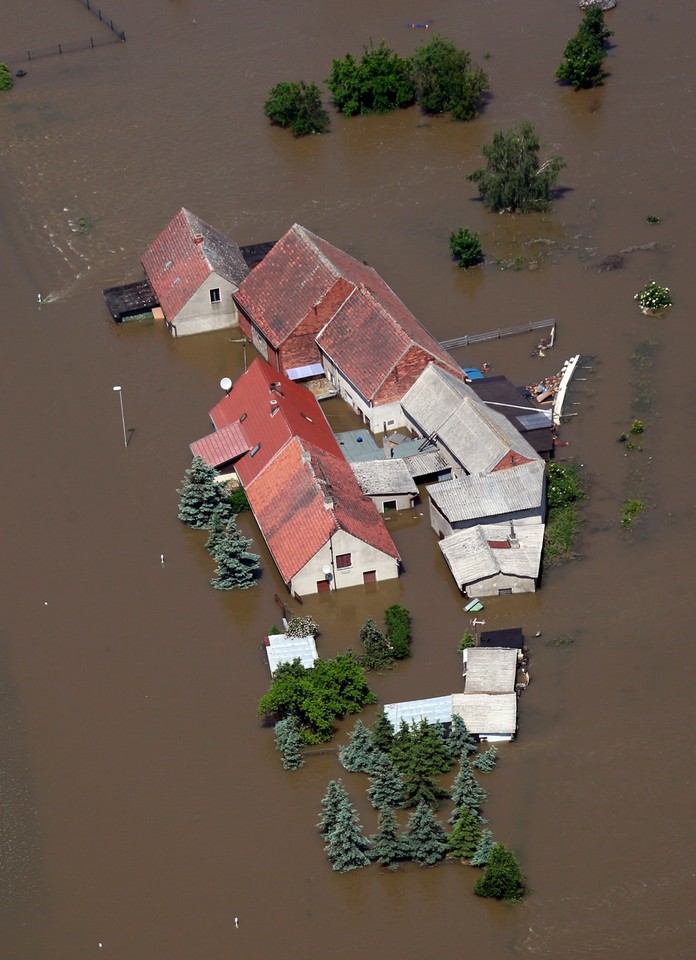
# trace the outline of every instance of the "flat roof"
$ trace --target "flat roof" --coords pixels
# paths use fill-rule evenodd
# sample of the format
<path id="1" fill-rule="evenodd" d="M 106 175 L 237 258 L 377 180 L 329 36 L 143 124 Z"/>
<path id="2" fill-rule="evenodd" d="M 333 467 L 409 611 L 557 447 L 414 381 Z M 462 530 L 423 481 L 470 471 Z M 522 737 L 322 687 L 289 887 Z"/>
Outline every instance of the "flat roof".
<path id="1" fill-rule="evenodd" d="M 336 434 L 336 439 L 348 463 L 370 461 L 384 458 L 383 451 L 369 430 L 365 429 L 346 431 Z"/>
<path id="2" fill-rule="evenodd" d="M 520 627 L 481 632 L 480 637 L 479 646 L 484 647 L 522 649 L 524 644 L 524 637 L 522 629 Z"/>
<path id="3" fill-rule="evenodd" d="M 272 675 L 281 663 L 291 663 L 297 658 L 306 669 L 310 669 L 318 658 L 316 643 L 314 637 L 310 636 L 300 638 L 290 637 L 284 634 L 275 634 L 265 638 L 266 651 L 270 670 Z"/>

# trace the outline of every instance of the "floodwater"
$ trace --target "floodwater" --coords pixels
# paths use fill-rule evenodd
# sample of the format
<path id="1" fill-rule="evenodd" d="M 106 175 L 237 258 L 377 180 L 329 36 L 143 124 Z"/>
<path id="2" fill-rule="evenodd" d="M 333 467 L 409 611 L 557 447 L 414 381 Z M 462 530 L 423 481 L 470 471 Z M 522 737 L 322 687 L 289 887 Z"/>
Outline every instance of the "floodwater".
<path id="1" fill-rule="evenodd" d="M 127 33 L 128 42 L 21 65 L 29 72 L 0 103 L 3 432 L 3 624 L 0 647 L 2 781 L 0 951 L 3 960 L 69 960 L 100 955 L 123 958 L 351 958 L 366 951 L 381 957 L 691 958 L 694 954 L 693 693 L 696 671 L 691 642 L 695 525 L 692 244 L 694 7 L 685 1 L 621 0 L 608 21 L 615 34 L 606 87 L 580 94 L 555 86 L 553 72 L 579 17 L 576 3 L 435 0 L 422 10 L 396 3 L 233 3 L 220 0 L 112 0 L 108 12 Z M 486 361 L 518 383 L 555 372 L 572 353 L 588 357 L 572 390 L 563 453 L 583 464 L 591 489 L 581 544 L 582 560 L 552 572 L 537 595 L 486 603 L 487 626 L 523 625 L 532 642 L 532 684 L 521 700 L 519 740 L 501 750 L 487 810 L 494 836 L 516 848 L 532 888 L 527 901 L 512 908 L 472 896 L 474 871 L 456 865 L 333 875 L 314 827 L 326 782 L 341 773 L 334 755 L 314 756 L 298 774 L 285 774 L 254 709 L 269 680 L 259 640 L 280 614 L 272 598 L 283 589 L 261 545 L 265 574 L 259 588 L 237 596 L 213 592 L 203 537 L 176 521 L 176 490 L 188 462 L 188 443 L 206 432 L 220 377 L 239 373 L 243 361 L 234 331 L 175 341 L 156 328 L 113 326 L 101 299 L 101 287 L 138 277 L 138 256 L 182 204 L 244 244 L 277 238 L 296 220 L 373 265 L 439 339 L 555 316 L 558 348 L 545 359 L 531 359 L 533 339 L 520 337 L 458 353 L 467 365 Z M 406 55 L 424 38 L 405 23 L 416 16 L 470 50 L 490 73 L 492 94 L 483 117 L 467 125 L 421 118 L 415 109 L 387 117 L 334 119 L 330 135 L 298 141 L 266 124 L 260 107 L 271 84 L 283 79 L 323 80 L 332 58 L 382 38 Z M 324 655 L 356 643 L 360 623 L 397 600 L 414 611 L 414 657 L 373 684 L 382 702 L 448 693 L 460 683 L 456 645 L 469 621 L 423 517 L 389 519 L 406 568 L 400 582 L 308 600 L 301 609 L 320 620 Z M 521 118 L 535 122 L 546 150 L 564 155 L 563 194 L 548 215 L 517 218 L 486 213 L 465 178 L 492 132 Z M 37 0 L 3 8 L 1 59 L 16 50 L 76 40 L 103 28 L 78 4 Z M 489 264 L 466 274 L 449 263 L 446 237 L 461 224 L 481 232 Z M 652 277 L 672 288 L 676 305 L 662 321 L 641 316 L 631 296 Z M 642 497 L 650 507 L 632 534 L 618 524 L 625 496 Z M 647 424 L 640 453 L 616 442 L 637 414 Z M 600 274 L 595 265 L 607 254 L 656 242 L 655 249 L 626 252 L 623 269 Z M 375 829 L 360 777 L 344 775 L 369 831 Z M 121 385 L 130 444 L 124 449 L 115 385 Z M 630 360 L 637 349 L 652 358 L 647 371 Z"/>

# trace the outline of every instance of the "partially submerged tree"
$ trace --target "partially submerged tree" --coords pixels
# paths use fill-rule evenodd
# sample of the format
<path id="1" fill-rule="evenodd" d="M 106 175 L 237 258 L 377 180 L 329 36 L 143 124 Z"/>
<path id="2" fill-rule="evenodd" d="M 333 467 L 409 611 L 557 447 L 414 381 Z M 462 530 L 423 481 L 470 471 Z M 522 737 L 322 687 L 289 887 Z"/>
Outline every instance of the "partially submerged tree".
<path id="1" fill-rule="evenodd" d="M 404 782 L 394 768 L 390 759 L 386 754 L 378 753 L 373 762 L 371 778 L 371 785 L 367 792 L 370 802 L 374 808 L 379 809 L 386 807 L 400 807 L 404 801 Z"/>
<path id="2" fill-rule="evenodd" d="M 422 865 L 432 865 L 444 859 L 448 850 L 448 840 L 444 829 L 426 802 L 421 802 L 410 816 L 407 827 L 406 838 L 410 858 Z"/>
<path id="3" fill-rule="evenodd" d="M 484 92 L 488 83 L 487 75 L 472 63 L 470 54 L 466 51 L 458 49 L 452 41 L 441 36 L 436 36 L 418 49 L 411 60 L 411 69 L 416 89 L 418 102 L 424 113 L 435 114 L 451 112 L 455 120 L 470 120 L 480 112 Z"/>
<path id="4" fill-rule="evenodd" d="M 220 485 L 216 481 L 216 474 L 215 469 L 198 456 L 194 456 L 190 468 L 186 471 L 182 486 L 177 492 L 180 496 L 178 518 L 192 528 L 201 529 L 207 529 L 210 525 L 213 516 L 222 503 L 223 495 Z"/>
<path id="5" fill-rule="evenodd" d="M 594 87 L 602 84 L 604 75 L 602 65 L 606 52 L 606 41 L 611 35 L 604 22 L 604 14 L 600 6 L 593 6 L 585 11 L 577 32 L 566 45 L 562 60 L 555 73 L 556 78 L 571 84 L 577 89 Z"/>
<path id="6" fill-rule="evenodd" d="M 540 163 L 538 154 L 540 146 L 538 135 L 532 124 L 523 121 L 507 133 L 494 131 L 492 143 L 481 148 L 487 162 L 486 167 L 479 169 L 468 175 L 467 179 L 477 184 L 483 203 L 493 211 L 529 212 L 547 210 L 551 204 L 552 192 L 559 174 L 566 164 L 562 157 L 552 157 Z"/>
<path id="7" fill-rule="evenodd" d="M 330 781 L 328 785 L 326 793 L 322 801 L 322 813 L 320 819 L 317 824 L 317 827 L 322 836 L 326 837 L 334 830 L 339 811 L 345 806 L 351 806 L 343 782 L 339 779 Z"/>
<path id="8" fill-rule="evenodd" d="M 211 584 L 215 589 L 223 590 L 251 588 L 256 582 L 256 574 L 260 568 L 260 557 L 249 550 L 252 541 L 235 528 L 231 528 L 221 539 L 216 542 L 213 556 L 217 564 Z"/>
<path id="9" fill-rule="evenodd" d="M 452 256 L 458 263 L 461 268 L 468 268 L 481 262 L 483 258 L 483 251 L 478 233 L 470 231 L 468 228 L 463 227 L 449 235 L 449 246 Z"/>
<path id="10" fill-rule="evenodd" d="M 303 766 L 305 762 L 300 750 L 302 743 L 296 718 L 291 715 L 277 723 L 275 728 L 276 748 L 282 752 L 282 766 L 288 770 L 296 770 Z"/>
<path id="11" fill-rule="evenodd" d="M 461 860 L 468 860 L 475 855 L 481 841 L 482 833 L 479 818 L 466 807 L 459 809 L 453 828 L 448 838 L 449 850 L 452 856 Z"/>
<path id="12" fill-rule="evenodd" d="M 384 709 L 380 709 L 376 719 L 371 728 L 372 741 L 375 749 L 387 754 L 391 753 L 394 740 L 394 728 L 391 722 L 386 715 Z"/>
<path id="13" fill-rule="evenodd" d="M 14 84 L 13 78 L 6 64 L 0 62 L 0 90 L 8 90 L 12 88 Z"/>
<path id="14" fill-rule="evenodd" d="M 406 850 L 407 845 L 398 831 L 398 826 L 395 814 L 392 808 L 387 806 L 380 809 L 378 816 L 378 832 L 371 837 L 372 859 L 391 870 L 396 870 L 400 861 L 407 859 Z"/>
<path id="15" fill-rule="evenodd" d="M 364 651 L 360 661 L 367 670 L 383 670 L 390 669 L 393 665 L 393 657 L 387 640 L 373 619 L 367 618 L 360 629 L 360 639 Z"/>
<path id="16" fill-rule="evenodd" d="M 387 629 L 386 639 L 390 645 L 392 656 L 396 659 L 403 659 L 410 656 L 411 633 L 411 619 L 409 611 L 404 607 L 398 604 L 393 604 L 385 610 L 384 616 Z"/>
<path id="17" fill-rule="evenodd" d="M 525 879 L 514 853 L 505 844 L 495 844 L 492 848 L 487 866 L 483 875 L 475 884 L 474 891 L 478 896 L 513 901 L 520 901 L 525 893 Z"/>
<path id="18" fill-rule="evenodd" d="M 409 61 L 400 57 L 382 41 L 376 48 L 372 43 L 366 46 L 359 62 L 350 52 L 341 60 L 333 60 L 329 77 L 326 82 L 338 110 L 348 116 L 357 114 L 382 113 L 411 105 L 415 98 L 415 89 L 409 73 Z"/>
<path id="19" fill-rule="evenodd" d="M 470 764 L 464 753 L 461 758 L 461 764 L 453 785 L 451 796 L 455 809 L 450 819 L 451 824 L 455 822 L 462 808 L 466 808 L 473 814 L 481 819 L 479 808 L 484 803 L 488 796 L 487 792 L 479 785 L 471 770 Z"/>
<path id="20" fill-rule="evenodd" d="M 301 81 L 298 83 L 280 82 L 271 89 L 264 105 L 264 112 L 273 123 L 288 129 L 297 137 L 326 132 L 329 126 L 329 115 L 323 107 L 319 88 L 314 82 L 308 85 Z"/>
<path id="21" fill-rule="evenodd" d="M 484 867 L 488 864 L 491 852 L 494 845 L 492 837 L 492 832 L 488 829 L 484 829 L 476 849 L 469 862 L 472 866 L 479 867 Z"/>
<path id="22" fill-rule="evenodd" d="M 493 769 L 497 761 L 498 750 L 496 746 L 494 744 L 484 752 L 477 755 L 472 762 L 472 766 L 483 772 L 491 772 Z"/>
<path id="23" fill-rule="evenodd" d="M 339 806 L 334 826 L 327 836 L 326 852 L 334 870 L 342 873 L 371 864 L 367 851 L 370 849 L 370 843 L 363 835 L 357 813 L 346 797 L 346 801 Z"/>
<path id="24" fill-rule="evenodd" d="M 470 733 L 463 718 L 459 714 L 454 714 L 451 723 L 448 744 L 452 757 L 458 760 L 463 753 L 470 754 L 477 751 L 477 738 Z"/>
<path id="25" fill-rule="evenodd" d="M 372 767 L 374 760 L 374 748 L 370 732 L 359 718 L 349 736 L 349 744 L 339 749 L 339 760 L 348 772 L 368 772 Z"/>

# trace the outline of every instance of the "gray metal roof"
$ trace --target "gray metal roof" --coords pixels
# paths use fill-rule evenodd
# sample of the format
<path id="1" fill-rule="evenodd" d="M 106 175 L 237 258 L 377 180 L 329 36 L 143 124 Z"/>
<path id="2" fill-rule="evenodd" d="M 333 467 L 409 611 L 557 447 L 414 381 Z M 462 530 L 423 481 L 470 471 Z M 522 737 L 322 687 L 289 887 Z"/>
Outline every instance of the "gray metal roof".
<path id="1" fill-rule="evenodd" d="M 298 658 L 304 667 L 311 668 L 318 657 L 315 639 L 311 636 L 301 638 L 289 637 L 284 634 L 276 634 L 266 638 L 265 642 L 270 671 L 272 675 L 281 663 L 290 663 Z"/>
<path id="2" fill-rule="evenodd" d="M 423 453 L 417 455 L 404 457 L 403 461 L 413 478 L 424 477 L 451 469 L 451 466 L 444 456 L 437 450 Z"/>
<path id="3" fill-rule="evenodd" d="M 511 576 L 525 577 L 535 579 L 539 572 L 544 532 L 544 525 L 540 523 L 516 524 L 515 533 L 519 546 L 515 548 L 494 548 L 489 542 L 505 542 L 510 533 L 510 525 L 506 524 L 480 525 L 460 531 L 439 541 L 439 546 L 457 584 L 463 587 L 499 573 Z"/>
<path id="4" fill-rule="evenodd" d="M 425 436 L 434 435 L 470 474 L 487 474 L 509 453 L 517 454 L 529 460 L 539 460 L 538 455 L 507 418 L 482 403 L 471 388 L 435 364 L 431 362 L 401 401 L 403 408 Z"/>
<path id="5" fill-rule="evenodd" d="M 496 694 L 492 693 L 463 693 L 452 695 L 452 713 L 461 716 L 470 732 L 482 736 L 514 736 L 517 728 L 517 697 L 515 693 Z"/>
<path id="6" fill-rule="evenodd" d="M 514 692 L 517 667 L 517 650 L 506 648 L 492 648 L 475 647 L 464 650 L 465 674 L 465 693 L 505 693 Z"/>
<path id="7" fill-rule="evenodd" d="M 452 695 L 442 697 L 410 701 L 385 705 L 384 710 L 386 716 L 397 731 L 403 721 L 410 725 L 424 719 L 431 723 L 441 722 L 448 723 L 452 720 Z"/>
<path id="8" fill-rule="evenodd" d="M 482 519 L 515 513 L 519 511 L 538 510 L 540 517 L 542 512 L 545 470 L 543 460 L 533 462 L 480 476 L 475 475 L 465 476 L 431 485 L 426 488 L 430 497 L 450 523 L 475 519 Z"/>
<path id="9" fill-rule="evenodd" d="M 355 462 L 350 464 L 355 476 L 363 492 L 368 496 L 396 494 L 418 494 L 418 489 L 404 461 L 396 459 L 380 459 L 366 462 Z"/>
<path id="10" fill-rule="evenodd" d="M 365 429 L 346 431 L 335 434 L 337 441 L 347 461 L 351 463 L 375 460 L 384 456 L 383 451 L 369 430 Z"/>

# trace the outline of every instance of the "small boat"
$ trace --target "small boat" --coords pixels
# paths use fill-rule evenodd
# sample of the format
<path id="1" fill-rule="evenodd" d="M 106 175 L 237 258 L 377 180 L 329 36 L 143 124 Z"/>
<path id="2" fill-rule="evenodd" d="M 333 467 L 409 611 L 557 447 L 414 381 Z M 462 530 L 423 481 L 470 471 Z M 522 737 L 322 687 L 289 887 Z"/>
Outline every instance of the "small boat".
<path id="1" fill-rule="evenodd" d="M 410 28 L 414 28 L 429 29 L 430 25 L 434 21 L 430 20 L 426 22 L 408 22 L 407 25 Z"/>

